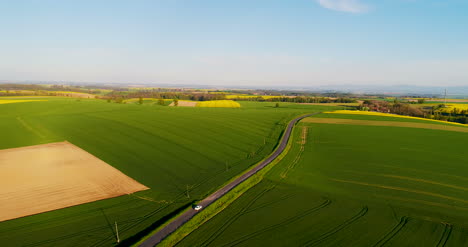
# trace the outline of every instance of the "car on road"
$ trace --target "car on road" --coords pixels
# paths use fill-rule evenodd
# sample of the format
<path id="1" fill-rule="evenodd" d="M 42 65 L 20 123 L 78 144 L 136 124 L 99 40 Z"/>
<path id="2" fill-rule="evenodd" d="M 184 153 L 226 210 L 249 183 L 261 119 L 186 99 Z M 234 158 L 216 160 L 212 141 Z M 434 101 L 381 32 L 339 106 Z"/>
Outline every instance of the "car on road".
<path id="1" fill-rule="evenodd" d="M 202 206 L 201 205 L 197 205 L 193 208 L 197 211 L 198 211 L 202 209 Z"/>

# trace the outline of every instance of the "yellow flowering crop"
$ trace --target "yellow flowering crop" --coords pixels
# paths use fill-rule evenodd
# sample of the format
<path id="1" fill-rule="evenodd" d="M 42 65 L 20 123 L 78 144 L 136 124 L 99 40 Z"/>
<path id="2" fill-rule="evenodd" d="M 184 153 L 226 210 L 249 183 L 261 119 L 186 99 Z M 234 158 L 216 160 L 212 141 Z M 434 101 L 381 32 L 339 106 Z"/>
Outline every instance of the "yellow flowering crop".
<path id="1" fill-rule="evenodd" d="M 468 104 L 447 104 L 445 108 L 441 108 L 440 111 L 443 112 L 452 112 L 454 108 L 458 109 L 458 111 L 464 110 L 468 110 Z"/>
<path id="2" fill-rule="evenodd" d="M 42 101 L 48 101 L 46 100 L 4 100 L 0 99 L 0 104 L 4 104 L 17 103 L 27 102 Z"/>
<path id="3" fill-rule="evenodd" d="M 196 106 L 199 107 L 217 107 L 234 108 L 239 108 L 240 106 L 241 105 L 237 102 L 230 100 L 216 100 L 212 101 L 204 101 L 198 102 Z"/>

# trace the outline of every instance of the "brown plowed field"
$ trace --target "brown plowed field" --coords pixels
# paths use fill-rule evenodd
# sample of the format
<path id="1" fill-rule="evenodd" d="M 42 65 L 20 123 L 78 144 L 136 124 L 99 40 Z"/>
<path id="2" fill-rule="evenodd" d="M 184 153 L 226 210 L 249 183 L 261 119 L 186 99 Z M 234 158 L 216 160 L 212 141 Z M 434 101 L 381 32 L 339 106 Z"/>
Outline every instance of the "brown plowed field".
<path id="1" fill-rule="evenodd" d="M 81 204 L 94 201 L 132 193 L 143 190 L 149 189 L 96 157 L 72 144 L 67 142 L 62 142 L 34 146 L 0 150 L 0 221 L 12 219 Z"/>
<path id="2" fill-rule="evenodd" d="M 178 101 L 178 106 L 191 107 L 196 107 L 197 103 L 198 102 L 190 101 Z M 174 102 L 173 102 L 168 106 L 174 106 Z"/>

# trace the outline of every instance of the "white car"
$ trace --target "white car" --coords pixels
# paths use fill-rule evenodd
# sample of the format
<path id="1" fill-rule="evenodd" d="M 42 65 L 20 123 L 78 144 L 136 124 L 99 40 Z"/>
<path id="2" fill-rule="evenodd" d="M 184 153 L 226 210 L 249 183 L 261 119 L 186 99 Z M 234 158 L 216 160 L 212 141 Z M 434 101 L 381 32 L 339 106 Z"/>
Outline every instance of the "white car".
<path id="1" fill-rule="evenodd" d="M 202 209 L 202 206 L 200 205 L 198 205 L 193 208 L 197 211 L 198 211 Z"/>

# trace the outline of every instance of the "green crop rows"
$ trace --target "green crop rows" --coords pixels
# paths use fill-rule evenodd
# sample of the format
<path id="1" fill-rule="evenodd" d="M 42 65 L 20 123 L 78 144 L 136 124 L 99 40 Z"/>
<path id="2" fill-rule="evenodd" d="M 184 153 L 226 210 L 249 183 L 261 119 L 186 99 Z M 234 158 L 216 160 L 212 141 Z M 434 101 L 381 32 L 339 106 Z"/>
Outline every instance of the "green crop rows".
<path id="1" fill-rule="evenodd" d="M 269 172 L 263 181 L 249 190 L 227 208 L 181 241 L 177 246 L 458 246 L 465 246 L 468 241 L 468 158 L 466 154 L 467 133 L 435 130 L 392 127 L 300 123 L 295 127 L 293 145 L 287 156 Z M 330 114 L 321 114 L 313 117 L 332 117 L 370 120 L 409 121 L 408 119 L 383 117 Z"/>
<path id="2" fill-rule="evenodd" d="M 19 147 L 67 140 L 103 160 L 151 189 L 133 194 L 72 207 L 4 222 L 0 222 L 0 242 L 5 246 L 107 246 L 116 244 L 114 222 L 118 222 L 120 238 L 124 243 L 139 233 L 153 229 L 178 212 L 186 208 L 194 201 L 201 199 L 230 179 L 265 157 L 273 150 L 287 122 L 299 114 L 335 109 L 333 107 L 311 106 L 283 103 L 276 109 L 273 103 L 241 102 L 242 107 L 238 109 L 165 107 L 150 101 L 142 105 L 108 103 L 104 100 L 55 98 L 49 97 L 48 101 L 6 104 L 0 105 L 0 149 Z"/>

